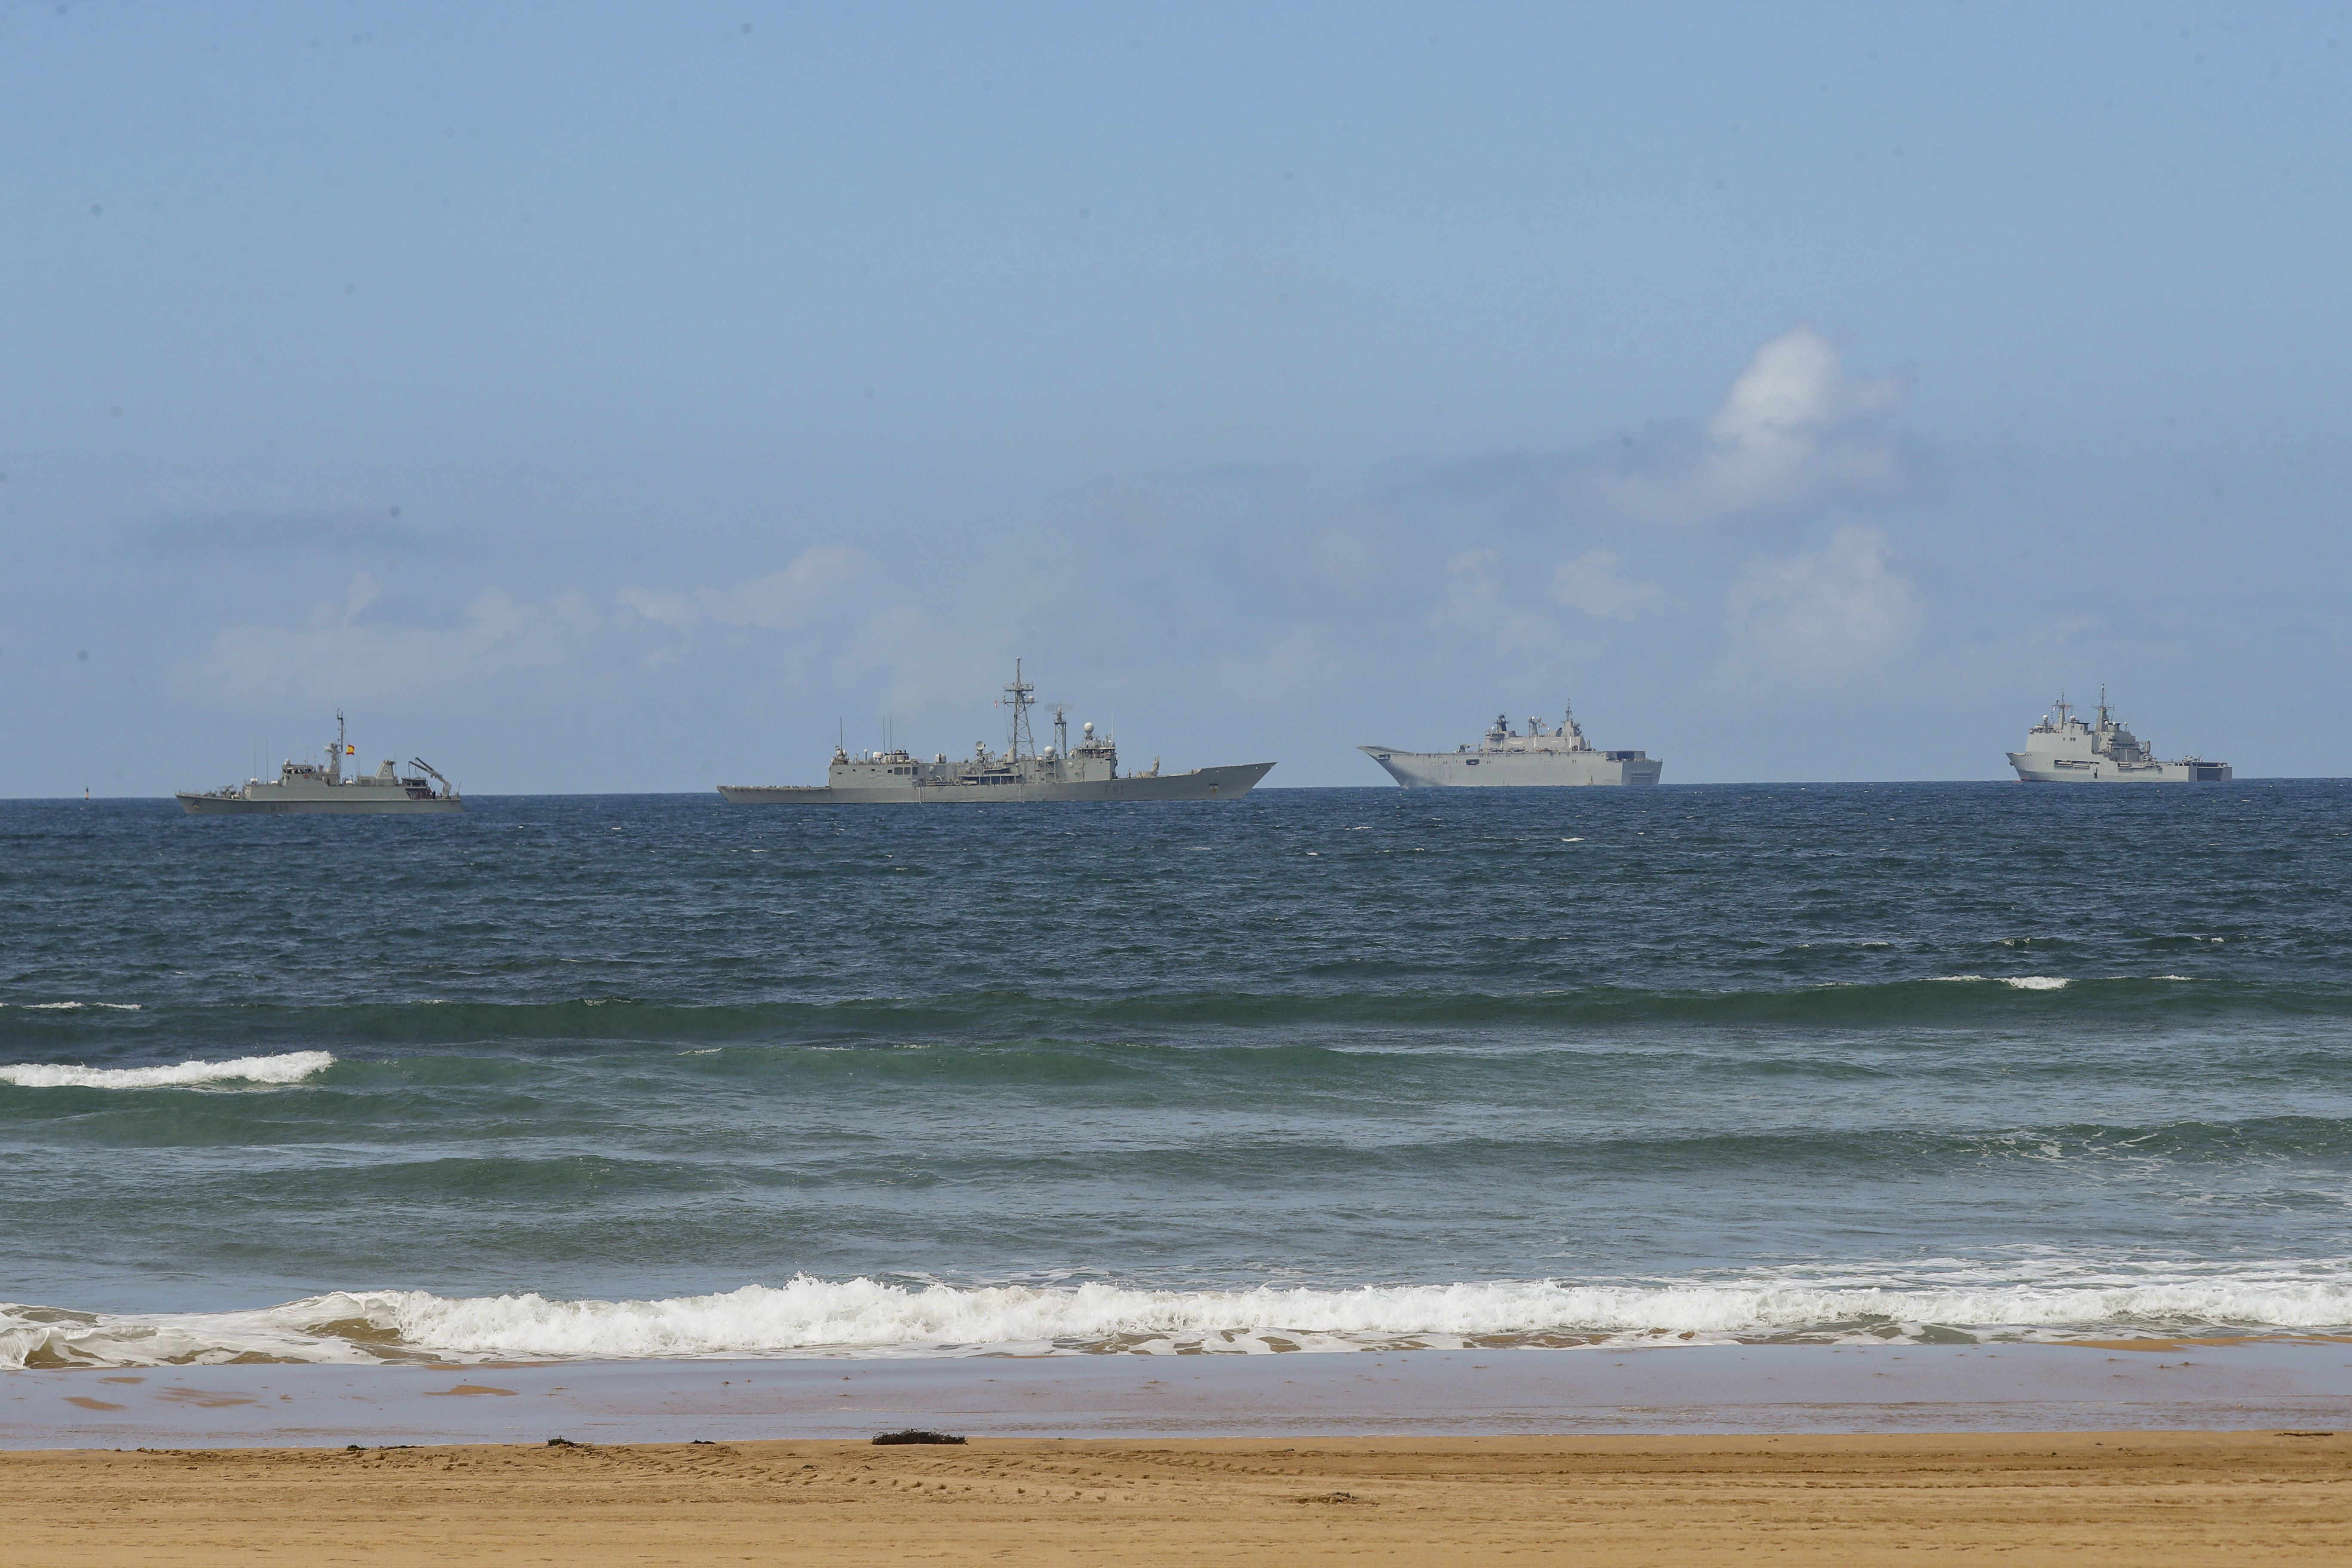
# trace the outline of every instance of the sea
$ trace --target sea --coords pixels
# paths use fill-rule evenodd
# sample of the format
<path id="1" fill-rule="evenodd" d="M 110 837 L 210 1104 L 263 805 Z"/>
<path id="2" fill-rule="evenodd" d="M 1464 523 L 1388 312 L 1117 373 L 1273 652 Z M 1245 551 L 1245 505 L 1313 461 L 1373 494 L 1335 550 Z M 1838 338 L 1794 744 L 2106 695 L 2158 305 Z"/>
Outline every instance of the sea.
<path id="1" fill-rule="evenodd" d="M 1936 1342 L 2352 1332 L 2352 784 L 2263 782 L 2145 789 L 1925 784 L 1461 791 L 1261 789 L 1234 803 L 741 809 L 709 795 L 480 797 L 456 817 L 185 817 L 170 801 L 0 801 L 0 1365 L 1327 1352 L 1591 1344 Z"/>

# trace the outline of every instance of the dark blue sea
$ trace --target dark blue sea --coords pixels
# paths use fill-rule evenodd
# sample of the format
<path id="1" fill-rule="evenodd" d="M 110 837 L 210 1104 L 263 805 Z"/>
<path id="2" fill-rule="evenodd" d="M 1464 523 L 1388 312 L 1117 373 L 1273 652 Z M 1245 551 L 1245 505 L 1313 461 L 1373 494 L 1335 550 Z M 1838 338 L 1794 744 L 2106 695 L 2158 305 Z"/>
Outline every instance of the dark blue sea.
<path id="1" fill-rule="evenodd" d="M 478 798 L 455 818 L 186 818 L 169 802 L 0 802 L 0 1363 L 1386 1348 L 1647 1340 L 1941 1341 L 2352 1329 L 2352 785 L 2261 782 L 2150 789 L 1910 784 L 1517 791 L 1267 790 L 1221 805 L 740 809 L 706 796 Z"/>

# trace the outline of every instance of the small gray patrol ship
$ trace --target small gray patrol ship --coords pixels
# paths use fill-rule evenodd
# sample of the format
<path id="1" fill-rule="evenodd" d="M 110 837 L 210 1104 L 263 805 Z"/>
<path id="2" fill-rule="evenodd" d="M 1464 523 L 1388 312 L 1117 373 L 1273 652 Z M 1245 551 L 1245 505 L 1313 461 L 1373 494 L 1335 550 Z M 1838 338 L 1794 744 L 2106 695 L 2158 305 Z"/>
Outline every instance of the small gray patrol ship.
<path id="1" fill-rule="evenodd" d="M 2021 782 L 2091 783 L 2174 783 L 2230 782 L 2233 777 L 2232 765 L 2191 756 L 2170 762 L 2155 759 L 2147 744 L 2137 740 L 2121 721 L 2112 718 L 2103 686 L 2094 725 L 2075 714 L 2062 693 L 2052 711 L 2029 731 L 2025 750 L 2006 753 Z"/>
<path id="2" fill-rule="evenodd" d="M 1069 742 L 1066 707 L 1053 707 L 1054 742 L 1041 752 L 1034 746 L 1027 710 L 1035 705 L 1034 688 L 1024 680 L 1017 659 L 1014 682 L 1006 687 L 1003 705 L 1011 710 L 1008 750 L 999 754 L 980 742 L 971 757 L 951 761 L 942 752 L 925 762 L 902 749 L 851 753 L 836 745 L 824 786 L 720 785 L 719 794 L 734 805 L 908 804 L 940 805 L 1048 801 L 1192 801 L 1237 799 L 1272 770 L 1273 763 L 1202 768 L 1181 773 L 1162 774 L 1156 758 L 1150 772 L 1120 775 L 1115 742 L 1097 736 L 1092 721 L 1083 723 L 1081 738 L 1075 745 Z"/>
<path id="3" fill-rule="evenodd" d="M 182 792 L 175 796 L 187 814 L 198 815 L 325 813 L 355 814 L 453 813 L 465 809 L 458 793 L 434 767 L 419 759 L 410 761 L 417 774 L 400 776 L 392 759 L 384 760 L 375 773 L 343 776 L 342 759 L 356 752 L 346 742 L 343 712 L 337 710 L 338 736 L 328 751 L 326 765 L 286 761 L 277 780 L 249 779 L 245 784 L 201 794 Z"/>
<path id="4" fill-rule="evenodd" d="M 1418 752 L 1388 746 L 1360 746 L 1403 787 L 1654 785 L 1660 782 L 1664 762 L 1639 751 L 1606 751 L 1591 748 L 1568 707 L 1559 728 L 1548 731 L 1541 719 L 1529 717 L 1525 735 L 1513 731 L 1506 715 L 1498 715 L 1475 751 L 1465 743 L 1452 752 Z"/>

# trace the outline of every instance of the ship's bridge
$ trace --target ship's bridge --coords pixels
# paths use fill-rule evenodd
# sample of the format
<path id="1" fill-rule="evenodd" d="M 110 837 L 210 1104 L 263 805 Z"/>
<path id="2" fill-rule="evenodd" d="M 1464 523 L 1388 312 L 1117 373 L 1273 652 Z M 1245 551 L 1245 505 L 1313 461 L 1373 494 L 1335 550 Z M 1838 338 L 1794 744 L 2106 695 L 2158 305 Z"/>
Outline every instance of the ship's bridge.
<path id="1" fill-rule="evenodd" d="M 1549 729 L 1542 718 L 1530 716 L 1526 721 L 1527 729 L 1524 735 L 1513 729 L 1507 715 L 1499 714 L 1484 737 L 1479 750 L 1486 752 L 1535 752 L 1554 753 L 1590 751 L 1589 745 L 1572 714 L 1572 709 L 1566 709 L 1558 729 Z"/>

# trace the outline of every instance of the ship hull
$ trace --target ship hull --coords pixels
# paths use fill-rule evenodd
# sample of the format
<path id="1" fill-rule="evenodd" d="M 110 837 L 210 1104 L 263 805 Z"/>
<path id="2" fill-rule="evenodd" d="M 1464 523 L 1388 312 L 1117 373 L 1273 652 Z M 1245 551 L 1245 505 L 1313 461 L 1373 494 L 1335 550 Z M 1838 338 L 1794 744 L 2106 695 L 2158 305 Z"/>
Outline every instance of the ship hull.
<path id="1" fill-rule="evenodd" d="M 287 815 L 297 814 L 382 815 L 442 814 L 463 812 L 462 800 L 446 797 L 425 799 L 403 796 L 388 799 L 290 798 L 275 799 L 232 795 L 193 795 L 182 793 L 175 797 L 188 815 Z"/>
<path id="2" fill-rule="evenodd" d="M 819 786 L 718 786 L 729 804 L 802 805 L 947 805 L 1068 801 L 1172 802 L 1237 799 L 1255 785 L 1276 764 L 1269 763 L 1204 768 L 1179 774 L 1133 776 L 1108 780 L 1060 782 L 1038 780 L 998 784 L 956 782 L 858 788 Z"/>
<path id="3" fill-rule="evenodd" d="M 2006 753 L 2021 782 L 2070 784 L 2183 784 L 2231 782 L 2233 775 L 2231 764 L 2179 762 L 2124 765 L 2106 758 L 2076 759 L 2018 752 Z"/>
<path id="4" fill-rule="evenodd" d="M 1606 752 L 1485 752 L 1423 753 L 1380 746 L 1360 746 L 1402 787 L 1555 787 L 1655 785 L 1661 781 L 1663 763 L 1659 758 L 1611 759 Z"/>

